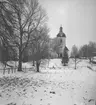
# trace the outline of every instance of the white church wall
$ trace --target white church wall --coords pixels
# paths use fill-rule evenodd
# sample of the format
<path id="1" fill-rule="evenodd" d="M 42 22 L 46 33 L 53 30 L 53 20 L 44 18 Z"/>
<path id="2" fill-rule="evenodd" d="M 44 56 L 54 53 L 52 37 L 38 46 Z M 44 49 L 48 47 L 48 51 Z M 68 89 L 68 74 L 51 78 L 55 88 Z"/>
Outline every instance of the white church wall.
<path id="1" fill-rule="evenodd" d="M 64 37 L 57 37 L 57 42 L 59 46 L 59 52 L 58 50 L 59 53 L 63 53 L 63 51 L 66 45 L 66 38 Z"/>

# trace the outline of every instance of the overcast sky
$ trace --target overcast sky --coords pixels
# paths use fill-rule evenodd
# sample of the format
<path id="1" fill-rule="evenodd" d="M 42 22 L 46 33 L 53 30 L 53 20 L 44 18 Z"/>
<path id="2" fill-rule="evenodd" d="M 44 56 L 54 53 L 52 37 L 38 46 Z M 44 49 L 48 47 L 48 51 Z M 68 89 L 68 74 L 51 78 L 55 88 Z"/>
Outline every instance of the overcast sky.
<path id="1" fill-rule="evenodd" d="M 63 28 L 63 31 L 66 35 L 66 44 L 69 49 L 75 44 L 75 45 L 80 46 L 84 44 L 88 44 L 89 41 L 93 41 L 96 42 L 96 0 L 40 0 L 40 2 L 46 10 L 49 18 L 48 23 L 48 25 L 50 29 L 50 37 L 56 37 L 57 33 L 58 35 L 60 25 L 62 24 Z"/>

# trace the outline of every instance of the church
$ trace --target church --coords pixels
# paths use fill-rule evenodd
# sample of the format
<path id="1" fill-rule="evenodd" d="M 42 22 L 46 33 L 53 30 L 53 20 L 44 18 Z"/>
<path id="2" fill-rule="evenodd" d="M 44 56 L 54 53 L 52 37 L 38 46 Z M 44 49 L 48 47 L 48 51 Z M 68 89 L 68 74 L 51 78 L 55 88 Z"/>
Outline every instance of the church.
<path id="1" fill-rule="evenodd" d="M 69 51 L 67 47 L 66 46 L 66 36 L 64 32 L 63 31 L 63 27 L 61 26 L 59 30 L 59 33 L 57 34 L 56 41 L 58 44 L 58 56 L 59 58 L 64 57 L 64 51 L 68 51 L 67 52 Z"/>

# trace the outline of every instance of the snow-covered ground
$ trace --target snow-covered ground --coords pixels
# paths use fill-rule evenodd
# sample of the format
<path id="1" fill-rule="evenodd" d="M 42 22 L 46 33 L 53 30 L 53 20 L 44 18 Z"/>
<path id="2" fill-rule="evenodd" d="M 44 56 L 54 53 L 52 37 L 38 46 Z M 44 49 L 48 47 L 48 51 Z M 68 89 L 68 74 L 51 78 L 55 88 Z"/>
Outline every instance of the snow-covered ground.
<path id="1" fill-rule="evenodd" d="M 74 64 L 71 59 L 67 67 L 62 66 L 61 61 L 60 59 L 53 59 L 44 67 L 45 66 L 40 67 L 40 73 L 36 73 L 33 69 L 25 73 L 23 72 L 18 73 L 18 72 L 11 74 L 13 73 L 2 75 L 2 73 L 1 71 L 0 78 L 0 105 L 96 105 L 95 103 L 96 99 L 96 65 L 88 64 L 90 63 L 86 60 L 82 60 L 77 66 L 77 68 L 75 71 L 74 66 Z M 23 63 L 23 67 L 32 67 L 32 66 L 31 62 L 27 63 Z"/>

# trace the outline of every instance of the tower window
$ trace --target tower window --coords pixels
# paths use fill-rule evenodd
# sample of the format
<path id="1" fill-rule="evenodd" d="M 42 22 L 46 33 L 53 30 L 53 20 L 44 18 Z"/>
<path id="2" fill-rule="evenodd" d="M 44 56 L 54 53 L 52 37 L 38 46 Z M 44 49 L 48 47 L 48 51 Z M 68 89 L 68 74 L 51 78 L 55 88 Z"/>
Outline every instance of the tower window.
<path id="1" fill-rule="evenodd" d="M 62 43 L 62 39 L 60 39 L 60 43 Z"/>

